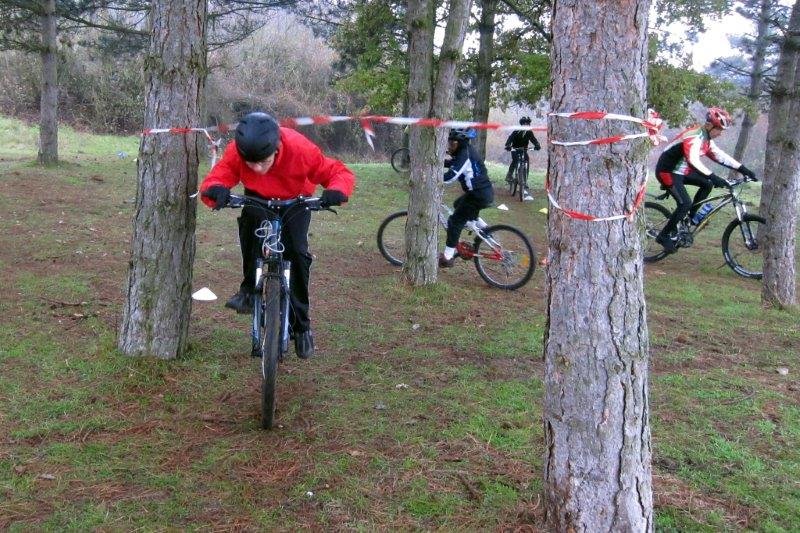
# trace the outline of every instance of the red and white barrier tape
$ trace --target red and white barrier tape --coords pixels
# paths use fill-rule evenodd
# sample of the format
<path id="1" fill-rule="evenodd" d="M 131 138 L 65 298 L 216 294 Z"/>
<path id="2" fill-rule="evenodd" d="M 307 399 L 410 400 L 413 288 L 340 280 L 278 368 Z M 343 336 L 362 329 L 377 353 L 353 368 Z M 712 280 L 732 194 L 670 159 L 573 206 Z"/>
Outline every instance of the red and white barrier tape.
<path id="1" fill-rule="evenodd" d="M 581 146 L 590 145 L 609 144 L 625 140 L 647 137 L 650 138 L 655 146 L 668 139 L 661 134 L 664 124 L 658 113 L 648 108 L 646 120 L 630 116 L 611 113 L 607 113 L 600 111 L 587 111 L 568 113 L 551 113 L 548 115 L 565 118 L 589 120 L 618 120 L 632 122 L 640 124 L 645 127 L 647 133 L 620 135 L 595 139 L 579 141 L 563 141 L 551 140 L 552 144 L 563 146 Z"/>
<path id="2" fill-rule="evenodd" d="M 547 127 L 539 126 L 508 125 L 467 121 L 444 120 L 436 118 L 397 117 L 374 115 L 351 116 L 317 115 L 318 116 L 286 118 L 280 121 L 281 126 L 293 128 L 310 125 L 324 125 L 333 123 L 358 120 L 365 133 L 368 144 L 374 149 L 373 139 L 375 135 L 373 124 L 381 124 L 412 125 L 422 127 L 477 129 L 504 131 L 547 131 Z M 664 125 L 662 120 L 654 110 L 648 108 L 647 119 L 599 111 L 584 111 L 568 113 L 550 113 L 549 116 L 573 119 L 594 120 L 618 120 L 638 123 L 646 129 L 646 133 L 620 135 L 580 141 L 566 141 L 550 140 L 552 144 L 560 146 L 578 146 L 612 144 L 621 141 L 648 137 L 655 146 L 667 139 L 661 134 Z M 572 210 L 562 207 L 552 195 L 549 178 L 546 179 L 546 189 L 549 202 L 556 208 L 571 218 L 588 221 L 608 221 L 624 219 L 630 220 L 643 201 L 647 179 L 641 184 L 632 207 L 624 214 L 600 217 Z M 223 134 L 234 129 L 237 124 L 222 124 L 217 126 L 201 128 L 197 127 L 179 128 L 145 129 L 141 135 L 165 133 L 176 134 L 203 133 L 208 140 L 212 154 L 212 168 L 218 157 L 218 149 L 221 139 L 216 141 L 211 137 L 210 132 L 218 132 Z"/>
<path id="3" fill-rule="evenodd" d="M 581 141 L 561 141 L 551 140 L 552 144 L 562 146 L 580 146 L 609 144 L 625 140 L 648 137 L 655 146 L 668 139 L 661 134 L 664 125 L 663 121 L 654 110 L 648 108 L 646 120 L 634 117 L 598 111 L 588 111 L 568 113 L 550 113 L 550 116 L 573 119 L 594 120 L 618 120 L 638 123 L 645 127 L 647 133 L 620 135 Z M 639 188 L 632 206 L 623 214 L 604 216 L 597 216 L 565 208 L 560 205 L 552 193 L 549 175 L 545 182 L 548 199 L 555 209 L 559 210 L 570 218 L 587 221 L 609 221 L 626 219 L 631 220 L 633 216 L 644 200 L 647 180 L 646 175 Z"/>
<path id="4" fill-rule="evenodd" d="M 211 154 L 211 168 L 215 165 L 218 158 L 218 151 L 222 138 L 214 140 L 209 132 L 214 131 L 223 134 L 230 130 L 229 125 L 221 124 L 222 125 L 202 128 L 198 127 L 176 128 L 153 128 L 143 130 L 142 135 L 146 135 L 164 133 L 176 134 L 203 133 L 208 141 Z"/>
<path id="5" fill-rule="evenodd" d="M 554 208 L 562 212 L 567 216 L 574 219 L 588 221 L 609 221 L 625 219 L 632 220 L 633 216 L 644 200 L 646 187 L 646 178 L 641 184 L 635 198 L 632 206 L 623 214 L 607 216 L 597 216 L 565 208 L 561 206 L 552 194 L 549 178 L 546 178 L 546 190 L 548 199 Z"/>

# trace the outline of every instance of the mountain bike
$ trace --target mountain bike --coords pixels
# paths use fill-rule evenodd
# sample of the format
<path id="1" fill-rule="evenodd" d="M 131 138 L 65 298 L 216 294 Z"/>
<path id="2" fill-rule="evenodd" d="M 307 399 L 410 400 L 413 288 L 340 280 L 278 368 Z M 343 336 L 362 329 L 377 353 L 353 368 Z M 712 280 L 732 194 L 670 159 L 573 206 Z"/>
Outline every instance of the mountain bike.
<path id="1" fill-rule="evenodd" d="M 746 178 L 740 181 L 729 183 L 727 193 L 705 199 L 694 206 L 700 209 L 706 204 L 714 206 L 696 226 L 688 215 L 679 222 L 675 237 L 678 248 L 687 248 L 693 246 L 695 235 L 707 227 L 710 222 L 725 206 L 731 204 L 735 207 L 736 216 L 727 226 L 722 235 L 721 246 L 725 262 L 734 272 L 746 278 L 761 279 L 763 268 L 763 258 L 759 240 L 759 234 L 766 222 L 764 218 L 755 214 L 748 213 L 745 203 L 740 197 L 743 185 L 750 180 Z M 655 239 L 673 212 L 664 205 L 654 201 L 645 201 L 643 212 L 646 223 L 643 251 L 645 263 L 652 263 L 663 259 L 669 254 Z M 669 191 L 653 198 L 660 201 L 670 197 Z"/>
<path id="2" fill-rule="evenodd" d="M 534 272 L 536 261 L 533 247 L 526 235 L 515 227 L 502 224 L 488 226 L 480 219 L 468 221 L 466 226 L 467 234 L 475 236 L 472 244 L 462 239 L 457 245 L 457 256 L 466 261 L 472 260 L 478 273 L 489 285 L 506 290 L 515 290 L 526 284 Z M 379 251 L 388 262 L 396 266 L 401 266 L 406 261 L 405 234 L 408 211 L 400 211 L 387 216 L 379 226 L 377 234 L 377 243 Z M 443 243 L 448 217 L 454 212 L 447 205 L 441 204 L 439 215 L 439 226 L 442 230 L 438 240 Z"/>
<path id="3" fill-rule="evenodd" d="M 397 148 L 392 154 L 391 159 L 391 165 L 394 170 L 399 173 L 405 173 L 409 171 L 410 167 L 410 154 L 409 149 L 405 147 Z"/>
<path id="4" fill-rule="evenodd" d="M 255 280 L 255 295 L 253 307 L 251 337 L 252 343 L 251 356 L 261 358 L 261 424 L 264 429 L 271 429 L 275 420 L 277 369 L 288 349 L 289 342 L 290 284 L 290 262 L 283 258 L 284 247 L 281 241 L 281 230 L 283 219 L 295 209 L 335 211 L 320 204 L 320 199 L 300 197 L 286 200 L 270 200 L 249 196 L 240 196 L 232 194 L 226 208 L 254 207 L 265 214 L 265 219 L 255 233 L 261 244 L 261 255 L 256 259 Z"/>
<path id="5" fill-rule="evenodd" d="M 513 196 L 518 195 L 520 201 L 524 201 L 526 195 L 528 191 L 529 161 L 525 156 L 527 151 L 531 150 L 531 148 L 512 148 L 512 158 L 516 158 L 517 162 L 516 166 L 508 183 L 509 193 Z"/>

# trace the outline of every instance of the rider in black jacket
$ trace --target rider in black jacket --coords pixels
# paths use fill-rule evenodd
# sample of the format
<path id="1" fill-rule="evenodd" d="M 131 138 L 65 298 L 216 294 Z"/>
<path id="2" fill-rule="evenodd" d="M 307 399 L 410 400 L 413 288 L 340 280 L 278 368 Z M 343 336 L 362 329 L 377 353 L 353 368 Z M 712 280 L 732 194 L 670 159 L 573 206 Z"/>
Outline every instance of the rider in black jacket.
<path id="1" fill-rule="evenodd" d="M 517 130 L 510 134 L 505 143 L 505 150 L 512 152 L 512 160 L 507 173 L 506 181 L 511 184 L 512 177 L 520 158 L 524 156 L 525 160 L 529 162 L 528 149 L 528 144 L 531 143 L 536 151 L 541 149 L 540 144 L 531 130 Z M 531 125 L 531 120 L 529 116 L 524 116 L 519 119 L 520 125 Z M 529 201 L 534 199 L 527 189 L 525 190 L 523 199 Z"/>
<path id="2" fill-rule="evenodd" d="M 485 224 L 479 218 L 480 210 L 491 205 L 494 199 L 493 188 L 483 161 L 470 144 L 468 133 L 460 129 L 452 129 L 448 136 L 448 152 L 453 158 L 445 163 L 448 168 L 444 175 L 444 184 L 452 184 L 457 180 L 465 193 L 454 201 L 454 211 L 448 220 L 446 246 L 439 258 L 439 267 L 453 267 L 456 252 L 456 248 L 461 232 L 468 221 L 475 221 L 479 225 Z"/>

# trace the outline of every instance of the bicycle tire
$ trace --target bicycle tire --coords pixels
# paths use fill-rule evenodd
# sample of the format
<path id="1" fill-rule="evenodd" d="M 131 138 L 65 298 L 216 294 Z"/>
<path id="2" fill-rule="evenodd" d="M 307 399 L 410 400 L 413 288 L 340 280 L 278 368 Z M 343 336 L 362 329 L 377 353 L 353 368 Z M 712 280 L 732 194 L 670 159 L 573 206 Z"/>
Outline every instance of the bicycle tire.
<path id="1" fill-rule="evenodd" d="M 263 429 L 272 429 L 274 423 L 277 401 L 276 397 L 277 373 L 281 352 L 281 315 L 280 311 L 281 289 L 280 278 L 273 274 L 265 279 L 262 293 L 259 299 L 262 308 L 260 325 L 262 334 L 261 339 L 261 424 Z"/>
<path id="2" fill-rule="evenodd" d="M 410 167 L 410 153 L 408 148 L 403 147 L 396 150 L 392 153 L 391 160 L 391 165 L 394 170 L 399 173 L 404 173 L 409 171 Z"/>
<path id="3" fill-rule="evenodd" d="M 726 263 L 734 272 L 746 278 L 761 280 L 763 275 L 763 249 L 759 247 L 757 240 L 754 248 L 748 248 L 744 241 L 744 231 L 751 232 L 753 239 L 757 239 L 759 234 L 765 226 L 767 220 L 757 215 L 745 214 L 742 221 L 735 219 L 727 226 L 723 234 L 721 243 L 723 255 Z M 738 229 L 739 229 L 738 238 L 731 239 L 733 232 Z M 748 265 L 743 265 L 746 260 Z"/>
<path id="4" fill-rule="evenodd" d="M 474 263 L 479 275 L 490 285 L 497 288 L 508 290 L 515 290 L 525 285 L 533 275 L 536 263 L 536 256 L 532 245 L 526 235 L 518 229 L 511 226 L 501 224 L 486 227 L 481 231 L 487 239 L 493 241 L 499 245 L 499 250 L 477 236 L 473 245 L 475 250 Z"/>
<path id="5" fill-rule="evenodd" d="M 405 249 L 405 231 L 408 211 L 401 211 L 392 214 L 385 218 L 380 225 L 377 234 L 377 246 L 383 257 L 391 264 L 397 266 L 402 266 L 405 261 L 406 250 Z"/>
<path id="6" fill-rule="evenodd" d="M 515 164 L 508 180 L 508 188 L 510 196 L 515 196 L 517 188 L 517 167 Z M 513 165 L 513 158 L 512 163 Z"/>
<path id="7" fill-rule="evenodd" d="M 655 239 L 662 229 L 671 215 L 671 212 L 664 205 L 654 202 L 644 202 L 642 213 L 645 221 L 645 226 L 642 241 L 642 247 L 643 261 L 646 263 L 653 263 L 664 259 L 668 254 L 664 249 Z"/>
<path id="8" fill-rule="evenodd" d="M 518 166 L 517 178 L 518 188 L 518 197 L 520 202 L 523 202 L 525 194 L 526 189 L 525 166 L 524 162 L 520 162 Z"/>

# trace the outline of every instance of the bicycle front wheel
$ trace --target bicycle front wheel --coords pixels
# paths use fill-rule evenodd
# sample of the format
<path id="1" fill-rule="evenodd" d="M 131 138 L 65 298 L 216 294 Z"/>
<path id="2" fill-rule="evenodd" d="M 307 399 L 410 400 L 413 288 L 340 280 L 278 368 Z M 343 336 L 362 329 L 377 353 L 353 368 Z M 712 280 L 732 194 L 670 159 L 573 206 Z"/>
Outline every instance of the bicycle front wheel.
<path id="1" fill-rule="evenodd" d="M 408 149 L 404 147 L 396 150 L 392 153 L 391 160 L 391 166 L 396 172 L 401 173 L 408 172 L 410 168 L 410 153 Z"/>
<path id="2" fill-rule="evenodd" d="M 530 279 L 535 269 L 536 259 L 533 247 L 527 237 L 519 230 L 511 226 L 503 225 L 494 225 L 481 230 L 484 238 L 476 237 L 474 244 L 475 252 L 474 263 L 479 274 L 489 285 L 506 290 L 515 290 L 526 284 Z"/>
<path id="3" fill-rule="evenodd" d="M 763 274 L 763 249 L 760 238 L 764 229 L 766 222 L 764 218 L 756 215 L 745 214 L 743 220 L 734 219 L 726 228 L 722 237 L 722 250 L 725 261 L 732 270 L 741 276 L 752 279 L 761 279 Z"/>
<path id="4" fill-rule="evenodd" d="M 525 168 L 525 164 L 521 162 L 518 166 L 517 179 L 517 194 L 520 201 L 524 201 L 525 191 L 526 191 L 527 183 Z"/>
<path id="5" fill-rule="evenodd" d="M 258 325 L 259 335 L 259 342 L 258 351 L 261 356 L 261 424 L 263 429 L 271 429 L 274 423 L 276 408 L 276 392 L 278 363 L 280 358 L 281 338 L 281 314 L 280 310 L 281 290 L 280 278 L 272 274 L 264 280 L 263 289 L 254 306 L 254 325 Z"/>
<path id="6" fill-rule="evenodd" d="M 661 204 L 654 202 L 645 202 L 641 214 L 644 218 L 645 225 L 642 243 L 643 259 L 645 263 L 651 263 L 656 262 L 664 258 L 668 255 L 663 246 L 656 242 L 656 238 L 666 223 L 671 214 L 669 210 Z"/>
<path id="7" fill-rule="evenodd" d="M 379 227 L 377 235 L 377 241 L 378 249 L 386 260 L 393 265 L 400 266 L 405 262 L 406 255 L 405 240 L 405 233 L 407 218 L 407 211 L 400 211 L 390 215 L 383 221 Z"/>

